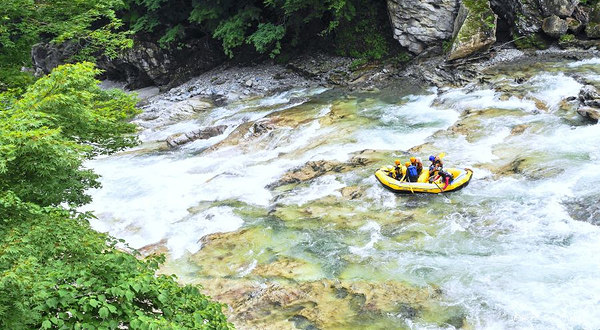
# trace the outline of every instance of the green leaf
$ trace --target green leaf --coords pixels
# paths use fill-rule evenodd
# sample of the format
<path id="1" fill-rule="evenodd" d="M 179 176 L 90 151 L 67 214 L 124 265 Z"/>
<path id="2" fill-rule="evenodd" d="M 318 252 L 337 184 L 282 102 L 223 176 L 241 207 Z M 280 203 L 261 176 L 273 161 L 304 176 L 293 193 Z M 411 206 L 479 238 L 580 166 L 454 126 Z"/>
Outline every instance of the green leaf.
<path id="1" fill-rule="evenodd" d="M 107 318 L 109 314 L 109 310 L 105 307 L 101 307 L 99 310 L 99 316 L 102 318 Z"/>
<path id="2" fill-rule="evenodd" d="M 43 329 L 47 329 L 51 328 L 52 325 L 50 321 L 48 320 L 46 320 L 42 322 L 42 327 Z"/>

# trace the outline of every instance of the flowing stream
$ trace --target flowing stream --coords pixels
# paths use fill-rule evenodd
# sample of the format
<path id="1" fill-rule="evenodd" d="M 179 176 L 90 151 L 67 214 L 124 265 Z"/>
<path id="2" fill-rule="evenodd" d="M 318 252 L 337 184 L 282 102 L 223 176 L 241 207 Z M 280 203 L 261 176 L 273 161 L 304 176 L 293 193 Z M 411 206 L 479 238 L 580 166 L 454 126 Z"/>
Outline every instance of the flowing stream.
<path id="1" fill-rule="evenodd" d="M 124 239 L 134 248 L 150 246 L 169 255 L 164 271 L 176 273 L 182 282 L 201 283 L 213 297 L 228 303 L 230 319 L 241 329 L 287 328 L 316 329 L 600 329 L 600 168 L 600 126 L 588 123 L 576 114 L 574 105 L 564 99 L 578 94 L 584 80 L 600 88 L 600 59 L 586 61 L 503 67 L 486 73 L 487 81 L 462 88 L 435 89 L 399 83 L 377 92 L 350 92 L 323 89 L 293 90 L 279 95 L 216 107 L 169 124 L 142 131 L 140 147 L 90 162 L 89 166 L 102 176 L 103 188 L 91 192 L 94 200 L 86 209 L 95 211 L 94 228 Z M 470 167 L 475 173 L 469 186 L 458 192 L 445 195 L 395 195 L 381 187 L 372 174 L 377 168 L 414 155 L 423 158 L 444 151 L 446 167 Z M 348 165 L 354 157 L 364 157 L 366 165 L 348 166 L 301 183 L 275 184 L 284 174 L 309 162 L 324 160 Z M 157 143 L 171 134 L 220 124 L 229 126 L 224 134 L 169 150 Z M 350 186 L 357 193 L 349 198 L 342 190 Z"/>

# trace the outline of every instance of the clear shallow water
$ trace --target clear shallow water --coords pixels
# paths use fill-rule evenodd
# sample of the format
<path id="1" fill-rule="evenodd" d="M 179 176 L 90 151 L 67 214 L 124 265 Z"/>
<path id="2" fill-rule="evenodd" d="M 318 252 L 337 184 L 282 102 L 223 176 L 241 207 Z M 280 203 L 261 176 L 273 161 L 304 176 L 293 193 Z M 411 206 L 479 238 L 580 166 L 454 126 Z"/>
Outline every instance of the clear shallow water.
<path id="1" fill-rule="evenodd" d="M 283 283 L 290 286 L 318 280 L 361 281 L 383 285 L 386 281 L 402 282 L 418 288 L 437 288 L 443 293 L 434 306 L 419 313 L 404 312 L 349 315 L 344 326 L 317 324 L 324 328 L 366 328 L 372 328 L 449 329 L 462 326 L 478 329 L 600 329 L 600 270 L 600 229 L 592 219 L 573 215 L 571 200 L 582 201 L 583 214 L 600 200 L 600 125 L 587 125 L 561 100 L 577 94 L 582 85 L 569 75 L 576 74 L 599 84 L 600 67 L 597 59 L 579 62 L 539 65 L 526 70 L 507 68 L 489 73 L 491 83 L 457 89 L 425 89 L 418 93 L 392 87 L 378 93 L 345 94 L 339 91 L 311 90 L 299 91 L 213 109 L 202 116 L 141 132 L 144 143 L 138 150 L 92 161 L 89 165 L 102 175 L 103 188 L 92 192 L 95 201 L 86 208 L 99 216 L 92 226 L 126 240 L 135 248 L 162 242 L 172 258 L 166 269 L 175 271 L 184 282 L 221 278 Z M 407 159 L 405 152 L 414 146 L 416 155 L 424 159 L 431 153 L 445 152 L 447 165 L 474 169 L 474 179 L 465 190 L 444 196 L 396 196 L 382 188 L 372 175 L 375 168 L 392 163 L 395 158 Z M 288 171 L 311 160 L 348 161 L 356 152 L 375 148 L 372 164 L 340 173 L 330 173 L 308 182 L 272 189 L 268 187 Z M 220 124 L 230 126 L 224 135 L 171 151 L 156 151 L 154 141 L 174 133 Z M 234 256 L 220 257 L 209 244 L 204 250 L 200 238 L 214 232 L 236 232 L 229 238 Z M 283 257 L 296 262 L 287 264 L 292 275 L 274 275 L 264 268 Z M 273 122 L 273 129 L 254 137 L 249 130 L 255 121 Z M 339 191 L 347 186 L 358 187 L 361 196 L 349 201 Z M 525 83 L 515 83 L 513 76 L 525 76 Z M 525 125 L 521 134 L 512 131 L 517 125 Z M 214 265 L 214 269 L 203 268 L 202 262 Z M 447 322 L 458 315 L 462 322 Z M 273 322 L 281 315 L 273 312 Z"/>

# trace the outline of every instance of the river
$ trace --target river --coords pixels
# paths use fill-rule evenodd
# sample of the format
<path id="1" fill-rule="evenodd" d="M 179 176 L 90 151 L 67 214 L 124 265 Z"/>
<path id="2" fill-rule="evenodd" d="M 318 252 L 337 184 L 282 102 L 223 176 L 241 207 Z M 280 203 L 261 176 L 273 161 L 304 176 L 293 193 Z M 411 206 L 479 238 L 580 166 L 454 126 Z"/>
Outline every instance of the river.
<path id="1" fill-rule="evenodd" d="M 486 80 L 460 88 L 435 88 L 399 83 L 377 91 L 351 92 L 321 88 L 296 90 L 218 107 L 140 133 L 142 146 L 88 163 L 102 178 L 102 188 L 91 192 L 94 201 L 84 209 L 96 212 L 93 228 L 124 239 L 134 248 L 148 246 L 169 253 L 163 272 L 174 272 L 182 282 L 202 284 L 210 295 L 231 305 L 227 313 L 239 329 L 454 329 L 600 329 L 600 207 L 600 126 L 583 121 L 565 98 L 577 95 L 584 80 L 600 89 L 600 58 L 576 62 L 546 63 L 523 66 L 502 66 L 485 73 Z M 475 174 L 469 186 L 458 192 L 441 195 L 395 195 L 381 187 L 372 174 L 377 168 L 414 155 L 423 158 L 444 152 L 446 166 L 472 168 Z M 348 164 L 359 156 L 366 162 L 323 174 L 309 181 L 280 185 L 273 184 L 291 170 L 319 160 Z M 157 143 L 171 134 L 216 125 L 228 125 L 224 134 L 169 150 Z M 356 194 L 349 197 L 341 191 L 350 186 Z"/>

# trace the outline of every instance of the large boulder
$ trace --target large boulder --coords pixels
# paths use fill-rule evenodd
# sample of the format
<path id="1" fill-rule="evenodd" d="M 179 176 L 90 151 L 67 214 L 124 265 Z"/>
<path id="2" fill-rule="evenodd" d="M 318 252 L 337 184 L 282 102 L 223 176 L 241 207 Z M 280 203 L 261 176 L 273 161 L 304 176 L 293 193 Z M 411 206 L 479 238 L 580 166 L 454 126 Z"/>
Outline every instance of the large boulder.
<path id="1" fill-rule="evenodd" d="M 388 11 L 394 32 L 394 38 L 399 41 L 402 46 L 407 48 L 411 52 L 417 54 L 421 53 L 426 49 L 431 46 L 439 45 L 442 40 L 448 39 L 452 36 L 454 20 L 458 11 L 459 4 L 459 0 L 387 0 Z"/>
<path id="2" fill-rule="evenodd" d="M 600 38 L 600 2 L 598 2 L 592 11 L 589 16 L 589 20 L 588 24 L 586 28 L 586 34 L 588 38 L 590 38 L 595 39 Z"/>
<path id="3" fill-rule="evenodd" d="M 571 16 L 579 3 L 579 0 L 538 0 L 542 13 L 544 17 L 548 17 L 554 15 L 564 18 Z"/>
<path id="4" fill-rule="evenodd" d="M 471 1 L 465 1 L 461 4 L 455 25 L 454 41 L 449 56 L 449 60 L 459 59 L 470 55 L 477 52 L 486 50 L 496 42 L 496 29 L 498 16 L 492 10 L 488 0 L 475 0 Z"/>
<path id="5" fill-rule="evenodd" d="M 568 29 L 568 25 L 566 21 L 555 15 L 545 18 L 543 22 L 542 28 L 544 32 L 549 36 L 557 39 L 566 33 Z"/>

